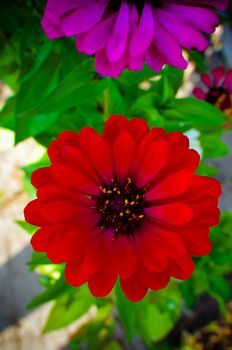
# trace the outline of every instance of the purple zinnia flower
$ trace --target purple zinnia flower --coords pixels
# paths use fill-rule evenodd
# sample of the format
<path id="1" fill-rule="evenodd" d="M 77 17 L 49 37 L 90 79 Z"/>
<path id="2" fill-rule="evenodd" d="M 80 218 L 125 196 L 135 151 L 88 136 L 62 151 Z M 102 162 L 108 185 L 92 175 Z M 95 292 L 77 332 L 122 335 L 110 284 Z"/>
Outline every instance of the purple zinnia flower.
<path id="1" fill-rule="evenodd" d="M 230 0 L 99 0 L 48 0 L 44 16 L 42 21 L 42 25 L 49 39 L 55 39 L 64 36 L 76 36 L 76 45 L 78 50 L 88 55 L 95 55 L 96 70 L 101 74 L 116 77 L 126 68 L 135 71 L 141 70 L 145 61 L 156 72 L 160 71 L 165 63 L 183 69 L 188 65 L 182 55 L 182 48 L 204 51 L 208 47 L 208 42 L 204 35 L 213 32 L 218 23 L 218 17 L 215 10 L 225 10 Z"/>

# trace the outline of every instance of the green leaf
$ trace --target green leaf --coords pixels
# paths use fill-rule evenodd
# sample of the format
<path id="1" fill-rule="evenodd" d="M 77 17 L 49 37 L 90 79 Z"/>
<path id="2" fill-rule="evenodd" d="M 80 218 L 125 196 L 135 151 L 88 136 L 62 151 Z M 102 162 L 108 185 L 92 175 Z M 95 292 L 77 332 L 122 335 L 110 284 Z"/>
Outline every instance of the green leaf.
<path id="1" fill-rule="evenodd" d="M 197 300 L 197 296 L 195 293 L 193 288 L 192 287 L 192 282 L 191 280 L 187 280 L 180 284 L 180 289 L 184 299 L 187 309 L 191 309 L 196 302 Z"/>
<path id="2" fill-rule="evenodd" d="M 166 335 L 172 330 L 176 323 L 180 315 L 181 309 L 181 296 L 177 283 L 171 282 L 165 289 L 155 292 L 149 294 L 148 297 L 143 300 L 145 304 L 144 305 L 140 303 L 136 319 L 137 327 L 139 333 L 145 342 L 149 344 L 154 341 L 157 342 L 165 338 Z"/>
<path id="3" fill-rule="evenodd" d="M 42 100 L 49 92 L 53 86 L 57 81 L 57 75 L 58 69 L 61 63 L 60 58 L 55 52 L 51 52 L 49 56 L 44 61 L 39 70 L 35 72 L 35 74 L 30 76 L 30 80 L 26 80 L 26 81 L 22 83 L 19 91 L 17 95 L 16 111 L 19 118 L 26 113 L 24 111 L 30 110 Z"/>
<path id="4" fill-rule="evenodd" d="M 189 57 L 190 55 L 190 60 L 194 62 L 195 63 L 197 68 L 200 73 L 206 73 L 207 71 L 207 67 L 205 62 L 205 58 L 204 54 L 197 51 L 190 50 L 189 52 L 188 50 Z"/>
<path id="5" fill-rule="evenodd" d="M 34 298 L 27 306 L 29 309 L 37 307 L 52 300 L 57 298 L 66 293 L 70 291 L 73 287 L 72 287 L 66 283 L 66 282 L 62 277 L 61 279 L 57 281 L 54 285 L 52 285 L 43 292 Z"/>
<path id="6" fill-rule="evenodd" d="M 217 126 L 221 125 L 224 121 L 224 114 L 220 110 L 216 108 L 212 105 L 204 101 L 191 98 L 184 98 L 180 99 L 174 99 L 172 107 L 183 116 L 185 121 L 196 127 L 203 126 Z"/>
<path id="7" fill-rule="evenodd" d="M 32 255 L 31 259 L 28 263 L 30 270 L 31 271 L 35 270 L 38 266 L 43 265 L 52 265 L 52 263 L 48 258 L 46 254 L 47 253 L 39 252 L 33 252 Z M 57 264 L 56 266 L 58 266 Z"/>
<path id="8" fill-rule="evenodd" d="M 105 346 L 104 346 L 103 350 L 123 350 L 123 349 L 116 341 L 112 341 L 112 342 L 108 344 Z"/>
<path id="9" fill-rule="evenodd" d="M 170 89 L 169 94 L 170 98 L 172 98 L 178 91 L 181 86 L 182 86 L 184 77 L 184 71 L 174 67 L 167 65 L 166 65 L 162 72 L 162 76 L 166 77 L 168 79 L 169 89 Z"/>
<path id="10" fill-rule="evenodd" d="M 211 276 L 210 281 L 210 292 L 215 294 L 221 297 L 223 300 L 227 301 L 230 299 L 231 295 L 231 289 L 227 280 L 222 276 L 213 276 L 213 279 Z"/>
<path id="11" fill-rule="evenodd" d="M 86 313 L 89 309 L 95 302 L 95 298 L 93 298 L 89 291 L 87 287 L 80 287 L 75 292 L 75 290 L 70 293 L 64 295 L 57 299 L 54 305 L 49 314 L 48 318 L 44 327 L 43 332 L 45 333 L 59 329 L 64 327 L 77 320 Z"/>
<path id="12" fill-rule="evenodd" d="M 158 74 L 155 74 L 153 70 L 146 65 L 145 65 L 143 69 L 135 74 L 136 73 L 126 70 L 122 72 L 122 73 L 116 80 L 122 84 L 124 84 L 127 86 L 131 87 L 139 84 L 140 83 L 150 79 L 151 78 L 157 75 Z"/>
<path id="13" fill-rule="evenodd" d="M 202 133 L 200 137 L 200 140 L 202 145 L 204 157 L 207 158 L 222 157 L 227 155 L 231 152 L 230 151 L 227 145 L 220 139 L 222 135 L 220 134 L 214 133 L 216 134 L 210 133 Z"/>
<path id="14" fill-rule="evenodd" d="M 15 130 L 16 124 L 16 120 L 15 107 L 16 99 L 15 97 L 11 97 L 9 98 L 8 98 L 3 108 L 0 113 L 0 123 L 1 127 L 13 130 Z"/>
<path id="15" fill-rule="evenodd" d="M 32 235 L 35 233 L 38 228 L 32 225 L 27 223 L 26 221 L 22 220 L 16 220 L 16 223 L 29 234 Z"/>

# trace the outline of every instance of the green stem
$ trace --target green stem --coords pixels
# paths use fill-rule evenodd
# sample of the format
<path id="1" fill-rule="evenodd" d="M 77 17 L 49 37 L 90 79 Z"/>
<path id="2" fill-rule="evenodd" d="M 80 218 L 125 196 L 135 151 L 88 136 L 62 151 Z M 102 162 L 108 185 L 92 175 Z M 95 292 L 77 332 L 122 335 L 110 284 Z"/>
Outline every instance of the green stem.
<path id="1" fill-rule="evenodd" d="M 103 103 L 104 119 L 103 117 L 104 121 L 105 122 L 106 122 L 110 115 L 110 93 L 108 88 L 106 88 L 103 92 Z"/>

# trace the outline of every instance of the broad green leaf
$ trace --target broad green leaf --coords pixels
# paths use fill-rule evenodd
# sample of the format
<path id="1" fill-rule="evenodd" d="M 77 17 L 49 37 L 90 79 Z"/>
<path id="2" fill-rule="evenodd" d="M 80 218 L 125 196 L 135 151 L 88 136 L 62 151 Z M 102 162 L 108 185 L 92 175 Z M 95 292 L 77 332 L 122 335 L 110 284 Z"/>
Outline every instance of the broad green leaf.
<path id="1" fill-rule="evenodd" d="M 206 126 L 206 127 L 211 126 L 219 126 L 223 124 L 225 118 L 223 113 L 218 109 L 212 105 L 204 101 L 191 98 L 183 98 L 179 99 L 174 99 L 172 106 L 178 112 L 183 115 L 184 119 L 193 126 L 199 127 Z"/>
<path id="2" fill-rule="evenodd" d="M 145 305 L 143 305 L 140 303 L 136 320 L 138 332 L 146 343 L 156 342 L 161 340 L 172 330 L 176 323 L 180 315 L 181 309 L 181 296 L 180 292 L 176 283 L 171 282 L 166 288 L 157 292 L 150 293 L 147 298 L 144 299 Z"/>
<path id="3" fill-rule="evenodd" d="M 77 320 L 84 315 L 95 302 L 95 298 L 91 295 L 87 287 L 79 287 L 78 289 L 64 295 L 57 299 L 54 305 L 49 314 L 48 318 L 44 327 L 43 332 L 45 333 L 59 329 L 64 327 Z"/>

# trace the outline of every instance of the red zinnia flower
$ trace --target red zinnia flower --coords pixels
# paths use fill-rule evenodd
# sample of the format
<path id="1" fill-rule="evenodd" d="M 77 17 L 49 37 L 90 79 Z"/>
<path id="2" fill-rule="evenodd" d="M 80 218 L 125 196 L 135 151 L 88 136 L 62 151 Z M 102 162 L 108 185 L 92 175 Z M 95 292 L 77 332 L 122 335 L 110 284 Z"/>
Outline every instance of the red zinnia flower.
<path id="1" fill-rule="evenodd" d="M 220 66 L 212 70 L 212 74 L 201 74 L 201 80 L 205 87 L 204 90 L 197 86 L 193 91 L 194 96 L 198 98 L 206 101 L 214 105 L 224 113 L 228 118 L 232 118 L 232 69 L 226 73 L 223 67 Z"/>
<path id="2" fill-rule="evenodd" d="M 78 133 L 65 131 L 50 145 L 48 152 L 52 166 L 36 170 L 32 176 L 32 183 L 38 190 L 36 199 L 29 203 L 25 210 L 26 220 L 30 223 L 41 227 L 32 238 L 32 246 L 36 251 L 45 252 L 53 263 L 66 263 L 65 274 L 67 282 L 76 287 L 88 282 L 89 289 L 95 297 L 105 296 L 111 291 L 118 277 L 123 291 L 130 300 L 137 301 L 143 298 L 149 288 L 155 290 L 165 287 L 171 277 L 183 280 L 189 278 L 194 269 L 191 257 L 205 255 L 210 252 L 209 227 L 217 224 L 219 220 L 218 199 L 221 191 L 219 182 L 212 178 L 194 175 L 199 162 L 199 156 L 196 151 L 189 149 L 188 138 L 180 132 L 167 133 L 162 129 L 156 128 L 150 129 L 142 119 L 133 119 L 129 121 L 122 116 L 113 116 L 107 121 L 102 137 L 91 128 L 85 127 Z"/>

